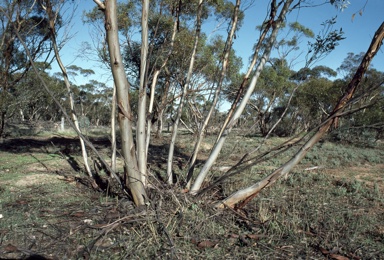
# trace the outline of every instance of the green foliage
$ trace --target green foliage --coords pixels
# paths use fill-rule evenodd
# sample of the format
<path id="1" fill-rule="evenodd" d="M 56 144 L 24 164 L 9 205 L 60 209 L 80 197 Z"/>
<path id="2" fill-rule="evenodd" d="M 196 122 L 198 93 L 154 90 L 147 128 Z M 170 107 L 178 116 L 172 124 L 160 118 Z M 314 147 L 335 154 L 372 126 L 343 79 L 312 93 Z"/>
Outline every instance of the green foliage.
<path id="1" fill-rule="evenodd" d="M 351 78 L 358 67 L 364 55 L 364 53 L 362 52 L 358 54 L 355 54 L 350 52 L 350 53 L 347 54 L 347 56 L 343 61 L 337 70 L 341 73 L 343 74 L 344 78 Z"/>
<path id="2" fill-rule="evenodd" d="M 298 22 L 292 22 L 294 23 L 290 23 L 290 28 L 295 31 L 302 33 L 303 33 L 303 35 L 307 37 L 312 38 L 315 36 L 312 30 L 306 27 Z"/>
<path id="3" fill-rule="evenodd" d="M 90 125 L 108 125 L 110 121 L 111 112 L 112 94 L 112 89 L 103 83 L 94 80 L 90 80 L 90 82 L 86 84 L 78 86 L 73 86 L 74 89 L 75 99 L 78 106 L 79 114 L 80 115 L 87 118 L 89 121 L 87 128 Z"/>
<path id="4" fill-rule="evenodd" d="M 296 110 L 298 111 L 296 116 L 302 120 L 305 125 L 310 129 L 318 125 L 322 120 L 326 118 L 331 111 L 340 94 L 340 90 L 332 84 L 333 82 L 325 78 L 312 77 L 306 82 L 300 86 L 295 95 L 292 102 L 292 110 Z"/>
<path id="5" fill-rule="evenodd" d="M 140 20 L 140 12 L 137 10 L 133 1 L 129 1 L 128 3 L 119 2 L 117 3 L 118 21 L 118 28 L 121 33 L 126 34 L 133 27 L 131 26 L 137 25 Z M 104 16 L 97 6 L 94 6 L 92 10 L 83 14 L 83 23 L 93 24 L 102 27 L 104 24 Z"/>
<path id="6" fill-rule="evenodd" d="M 1 40 L 0 45 L 0 137 L 4 132 L 4 127 L 7 120 L 15 116 L 19 106 L 22 112 L 29 100 L 36 103 L 27 108 L 32 111 L 33 117 L 40 117 L 35 113 L 42 108 L 41 97 L 45 95 L 39 90 L 34 97 L 28 89 L 23 90 L 27 93 L 20 91 L 20 85 L 25 84 L 25 78 L 29 76 L 34 77 L 29 72 L 31 65 L 26 55 L 24 48 L 21 44 L 20 39 L 25 43 L 33 59 L 37 60 L 42 57 L 49 61 L 49 55 L 52 47 L 49 41 L 51 34 L 48 20 L 45 16 L 41 5 L 36 3 L 36 1 L 1 1 L 0 6 L 1 13 L 0 20 L 0 36 Z M 56 26 L 60 28 L 63 24 L 61 16 L 58 14 Z M 45 63 L 40 63 L 39 68 L 43 71 L 47 67 Z M 36 76 L 34 80 L 26 79 L 36 88 Z M 22 113 L 18 115 L 23 117 Z M 45 53 L 48 56 L 44 57 Z"/>
<path id="7" fill-rule="evenodd" d="M 26 120 L 30 121 L 45 120 L 56 120 L 60 117 L 61 113 L 53 102 L 49 95 L 44 91 L 38 78 L 34 72 L 30 71 L 14 85 L 10 102 L 12 103 L 8 108 L 10 114 L 13 114 L 13 119 L 21 121 Z M 41 63 L 37 65 L 42 68 L 39 73 L 44 80 L 50 87 L 51 91 L 53 92 L 57 99 L 61 100 L 65 99 L 65 92 L 64 83 L 54 77 L 51 77 L 45 70 L 46 65 Z"/>
<path id="8" fill-rule="evenodd" d="M 351 143 L 355 143 L 356 145 L 371 146 L 375 146 L 377 140 L 383 137 L 382 133 L 384 129 L 384 101 L 383 103 L 384 94 L 383 89 L 384 73 L 370 67 L 360 83 L 360 86 L 354 95 L 354 101 L 350 104 L 346 110 L 356 110 L 356 112 L 341 119 L 339 128 L 332 132 L 331 136 L 332 140 Z M 348 53 L 347 57 L 343 62 L 339 68 L 338 71 L 344 75 L 344 80 L 335 80 L 334 84 L 343 92 L 351 78 L 354 72 L 360 63 L 363 55 L 362 53 L 356 55 L 352 53 Z"/>
<path id="9" fill-rule="evenodd" d="M 309 50 L 307 56 L 306 66 L 312 65 L 315 61 L 321 59 L 327 55 L 331 52 L 338 46 L 340 41 L 345 39 L 343 31 L 341 27 L 339 30 L 333 30 L 333 25 L 336 24 L 336 16 L 334 18 L 327 20 L 322 24 L 323 28 L 322 32 L 317 35 L 314 42 L 308 42 Z"/>
<path id="10" fill-rule="evenodd" d="M 287 96 L 289 96 L 294 87 L 294 83 L 288 79 L 293 74 L 286 61 L 287 60 L 274 59 L 270 59 L 270 66 L 265 67 L 260 76 L 258 83 L 250 101 L 250 105 L 247 109 L 248 117 L 257 118 L 260 131 L 262 135 L 266 135 L 273 124 L 278 118 L 278 114 L 284 112 L 284 108 L 281 105 Z"/>
<path id="11" fill-rule="evenodd" d="M 79 73 L 85 77 L 92 75 L 96 74 L 95 73 L 92 69 L 84 69 L 76 65 L 71 65 L 67 67 L 67 70 L 70 71 L 73 76 L 77 76 L 78 74 L 76 73 Z"/>
<path id="12" fill-rule="evenodd" d="M 278 51 L 279 55 L 279 59 L 288 59 L 288 56 L 294 51 L 299 51 L 299 46 L 302 40 L 302 38 L 314 38 L 314 34 L 312 30 L 297 22 L 292 22 L 294 23 L 289 23 L 288 26 L 284 23 L 283 24 L 283 31 L 286 32 L 286 35 L 280 39 L 276 41 L 275 46 L 275 47 Z"/>
<path id="13" fill-rule="evenodd" d="M 205 44 L 205 45 L 202 49 L 202 55 L 198 54 L 198 58 L 196 62 L 196 67 L 201 69 L 202 74 L 203 74 L 205 79 L 210 82 L 215 83 L 217 82 L 219 66 L 223 57 L 223 52 L 225 48 L 225 42 L 222 36 L 216 36 L 211 40 Z M 231 84 L 236 81 L 239 74 L 240 69 L 243 67 L 243 63 L 241 57 L 237 56 L 235 50 L 231 49 L 229 54 L 229 58 L 227 68 L 227 72 L 225 76 L 224 83 L 226 85 Z"/>

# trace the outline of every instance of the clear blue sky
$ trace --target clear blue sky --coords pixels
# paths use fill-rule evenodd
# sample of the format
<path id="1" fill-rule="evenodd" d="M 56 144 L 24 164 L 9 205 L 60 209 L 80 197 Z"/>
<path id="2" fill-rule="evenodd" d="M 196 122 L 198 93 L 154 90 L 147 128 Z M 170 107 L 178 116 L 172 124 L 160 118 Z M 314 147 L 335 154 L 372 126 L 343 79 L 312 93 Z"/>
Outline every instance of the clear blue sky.
<path id="1" fill-rule="evenodd" d="M 317 34 L 321 29 L 321 23 L 337 15 L 337 24 L 333 27 L 336 29 L 342 27 L 346 39 L 341 42 L 334 52 L 315 65 L 325 65 L 335 69 L 341 64 L 349 52 L 358 53 L 366 51 L 376 30 L 384 20 L 384 0 L 368 0 L 365 7 L 366 0 L 350 0 L 350 4 L 348 8 L 341 12 L 334 7 L 328 4 L 314 8 L 303 8 L 299 12 L 293 13 L 288 16 L 287 23 L 296 21 L 311 29 Z M 98 74 L 87 79 L 94 79 L 104 82 L 109 82 L 108 78 L 109 72 L 99 68 L 99 64 L 92 61 L 88 61 L 82 58 L 75 58 L 79 53 L 83 42 L 92 42 L 88 25 L 83 24 L 81 18 L 83 11 L 91 10 L 96 4 L 91 0 L 78 0 L 79 5 L 76 11 L 73 27 L 71 29 L 74 36 L 61 51 L 63 62 L 67 65 L 75 64 L 86 69 L 94 69 Z M 270 1 L 266 0 L 256 0 L 254 4 L 245 11 L 245 18 L 243 25 L 236 38 L 234 45 L 235 50 L 243 59 L 244 66 L 248 64 L 248 59 L 252 54 L 252 48 L 258 36 L 258 32 L 255 28 L 263 21 L 266 15 L 266 7 Z M 384 71 L 384 51 L 382 49 L 374 59 L 373 66 L 379 70 Z M 305 53 L 307 50 L 307 44 L 308 40 L 303 39 L 301 51 Z M 85 83 L 85 79 L 78 78 L 77 84 Z M 304 53 L 298 60 L 304 62 Z M 57 71 L 57 66 L 53 64 L 53 71 Z M 360 17 L 359 13 L 360 8 L 364 8 Z M 357 14 L 352 22 L 352 15 Z M 311 2 L 323 2 L 319 0 L 315 0 Z"/>
<path id="2" fill-rule="evenodd" d="M 358 13 L 360 9 L 364 7 L 366 0 L 350 0 L 350 4 L 348 8 L 341 12 L 333 6 L 329 4 L 324 5 L 314 8 L 302 8 L 299 12 L 291 13 L 287 19 L 287 23 L 296 21 L 311 29 L 317 34 L 322 29 L 321 25 L 324 21 L 333 17 L 337 16 L 337 24 L 334 25 L 334 29 L 338 29 L 342 27 L 346 39 L 340 42 L 340 45 L 336 47 L 336 50 L 323 60 L 316 65 L 325 65 L 330 67 L 336 69 L 346 57 L 348 52 L 358 53 L 366 51 L 370 43 L 375 32 L 384 20 L 384 0 L 369 0 L 361 16 Z M 257 0 L 253 7 L 246 10 L 243 26 L 235 42 L 234 47 L 241 55 L 245 64 L 248 62 L 248 58 L 252 53 L 252 47 L 259 34 L 255 30 L 255 25 L 259 25 L 265 17 L 265 7 L 269 1 L 263 0 Z M 384 71 L 384 59 L 383 50 L 374 58 L 373 64 L 376 68 Z M 301 51 L 305 52 L 308 50 L 307 45 L 308 40 L 303 40 Z M 352 15 L 357 12 L 353 21 L 352 20 Z M 298 59 L 303 61 L 305 55 Z M 311 2 L 323 2 L 317 0 Z M 263 5 L 263 9 L 258 7 Z"/>

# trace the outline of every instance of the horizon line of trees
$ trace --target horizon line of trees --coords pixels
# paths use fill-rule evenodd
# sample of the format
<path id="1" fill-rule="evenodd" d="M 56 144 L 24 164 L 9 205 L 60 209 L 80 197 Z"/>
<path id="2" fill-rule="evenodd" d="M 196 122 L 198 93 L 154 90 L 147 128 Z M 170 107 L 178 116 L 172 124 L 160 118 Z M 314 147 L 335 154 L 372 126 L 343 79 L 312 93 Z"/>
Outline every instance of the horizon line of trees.
<path id="1" fill-rule="evenodd" d="M 267 65 L 260 77 L 260 82 L 251 100 L 247 105 L 236 127 L 249 135 L 265 137 L 287 107 L 289 107 L 281 123 L 272 131 L 271 135 L 283 137 L 289 137 L 301 132 L 306 132 L 312 129 L 324 120 L 329 114 L 333 104 L 342 91 L 362 57 L 363 53 L 357 54 L 349 53 L 338 69 L 339 74 L 346 75 L 342 78 L 336 78 L 337 73 L 328 67 L 322 66 L 317 66 L 307 71 L 306 80 L 295 92 L 289 104 L 288 103 L 292 91 L 298 84 L 293 77 L 303 72 L 291 70 L 287 67 L 278 69 L 282 74 L 277 71 L 276 66 L 288 63 L 275 59 L 270 61 L 271 65 Z M 49 121 L 53 124 L 61 121 L 62 113 L 53 103 L 48 94 L 41 90 L 41 85 L 34 72 L 30 71 L 15 85 L 12 97 L 9 101 L 7 122 L 12 123 Z M 80 85 L 72 84 L 76 107 L 76 113 L 81 117 L 81 127 L 100 126 L 110 126 L 111 104 L 114 90 L 105 84 L 91 79 L 88 83 Z M 365 132 L 367 136 L 376 140 L 382 138 L 384 123 L 383 102 L 378 101 L 377 103 L 364 109 L 353 115 L 341 119 L 341 129 L 335 131 L 335 141 L 344 136 L 343 140 L 355 134 Z M 183 127 L 194 133 L 198 130 L 199 120 L 204 114 L 204 107 L 208 107 L 210 103 L 206 97 L 210 94 L 204 89 L 193 94 L 197 99 L 186 102 L 186 108 L 182 115 Z M 41 73 L 64 107 L 68 104 L 61 73 L 50 74 L 50 66 L 40 63 Z M 153 126 L 158 136 L 174 122 L 173 116 L 175 107 L 174 102 L 178 100 L 177 97 L 167 104 L 161 117 L 153 115 Z M 371 67 L 364 79 L 363 85 L 379 85 L 384 73 Z M 212 131 L 219 128 L 224 119 L 226 111 L 216 109 L 208 128 Z M 88 76 L 95 73 L 90 69 L 85 69 L 72 65 L 67 69 L 73 78 L 79 75 Z M 223 91 L 222 99 L 228 104 L 233 98 L 232 84 Z M 133 98 L 137 100 L 137 91 L 131 91 Z M 364 101 L 356 102 L 356 106 L 362 106 Z M 136 114 L 136 109 L 134 105 L 132 113 Z M 7 135 L 6 126 L 3 133 Z M 278 88 L 273 86 L 283 86 Z"/>

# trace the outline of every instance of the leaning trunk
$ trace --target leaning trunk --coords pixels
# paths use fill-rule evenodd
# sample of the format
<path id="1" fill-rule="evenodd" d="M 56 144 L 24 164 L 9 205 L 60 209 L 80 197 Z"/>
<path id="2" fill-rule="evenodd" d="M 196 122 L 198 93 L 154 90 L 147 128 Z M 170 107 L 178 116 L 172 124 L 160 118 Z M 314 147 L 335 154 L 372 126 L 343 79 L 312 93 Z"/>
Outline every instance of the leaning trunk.
<path id="1" fill-rule="evenodd" d="M 58 64 L 63 75 L 64 81 L 68 94 L 71 112 L 71 116 L 77 131 L 81 133 L 81 130 L 79 124 L 78 118 L 75 111 L 75 105 L 73 93 L 66 69 L 61 60 L 61 58 L 57 44 L 56 39 L 55 21 L 57 20 L 57 13 L 54 13 L 51 3 L 47 2 L 46 10 L 49 20 L 50 32 L 52 44 L 56 60 Z M 84 140 L 80 137 L 79 137 L 82 154 L 84 165 L 87 172 L 90 177 L 93 177 L 92 171 L 89 165 L 87 152 Z"/>
<path id="2" fill-rule="evenodd" d="M 213 102 L 207 116 L 206 116 L 204 121 L 199 130 L 199 133 L 194 149 L 187 174 L 187 183 L 186 188 L 189 189 L 192 181 L 192 178 L 196 161 L 200 146 L 204 137 L 205 130 L 215 109 L 219 96 L 221 89 L 227 70 L 229 59 L 229 55 L 232 48 L 232 43 L 236 28 L 237 28 L 238 16 L 241 0 L 237 0 L 236 3 L 233 15 L 230 32 L 228 32 L 228 36 L 226 42 L 224 53 L 223 64 L 221 70 L 219 81 L 216 88 L 214 96 Z"/>
<path id="3" fill-rule="evenodd" d="M 247 188 L 236 192 L 216 205 L 216 207 L 222 207 L 226 206 L 231 207 L 243 200 L 242 207 L 255 196 L 264 188 L 270 186 L 280 178 L 287 175 L 292 169 L 295 166 L 302 160 L 307 153 L 327 132 L 333 124 L 337 127 L 338 121 L 338 117 L 351 99 L 362 79 L 369 65 L 381 46 L 384 36 L 384 24 L 383 22 L 376 32 L 371 44 L 354 76 L 350 82 L 344 95 L 341 97 L 328 118 L 317 131 L 301 148 L 290 160 L 271 174 L 257 183 Z"/>
<path id="4" fill-rule="evenodd" d="M 209 157 L 205 163 L 198 176 L 195 182 L 190 191 L 191 194 L 196 194 L 199 190 L 206 176 L 215 162 L 225 142 L 227 137 L 230 133 L 232 129 L 237 122 L 240 117 L 254 90 L 258 79 L 263 69 L 265 64 L 269 58 L 272 47 L 275 42 L 280 25 L 285 21 L 285 17 L 291 4 L 293 0 L 289 0 L 285 2 L 285 3 L 280 13 L 278 20 L 274 22 L 275 24 L 267 45 L 266 45 L 264 53 L 248 88 L 245 94 L 238 107 L 231 118 L 228 122 L 221 136 L 217 141 Z"/>

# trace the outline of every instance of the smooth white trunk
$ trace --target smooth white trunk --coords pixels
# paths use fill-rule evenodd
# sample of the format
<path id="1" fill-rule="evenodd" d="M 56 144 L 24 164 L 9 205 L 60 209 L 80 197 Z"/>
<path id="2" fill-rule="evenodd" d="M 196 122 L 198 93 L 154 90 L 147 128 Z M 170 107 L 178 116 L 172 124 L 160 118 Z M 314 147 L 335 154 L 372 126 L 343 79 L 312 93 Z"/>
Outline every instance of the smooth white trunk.
<path id="1" fill-rule="evenodd" d="M 61 118 L 60 129 L 60 131 L 64 131 L 65 129 L 65 118 L 63 115 Z"/>
<path id="2" fill-rule="evenodd" d="M 133 139 L 132 126 L 133 117 L 131 110 L 129 99 L 129 84 L 126 77 L 119 45 L 117 14 L 117 5 L 116 0 L 109 1 L 105 1 L 103 5 L 99 5 L 105 15 L 105 21 L 106 37 L 108 46 L 110 65 L 116 88 L 116 94 L 118 110 L 118 119 L 120 130 L 122 150 L 122 154 L 124 159 L 124 171 L 126 179 L 126 186 L 128 186 L 131 192 L 134 201 L 137 206 L 145 205 L 147 197 L 142 180 L 142 175 L 138 168 L 136 155 L 136 151 Z"/>
<path id="3" fill-rule="evenodd" d="M 203 3 L 203 0 L 199 0 L 199 4 L 197 13 L 196 26 L 196 31 L 193 49 L 192 51 L 191 58 L 187 75 L 183 88 L 182 96 L 180 97 L 180 101 L 179 106 L 177 112 L 176 119 L 173 126 L 172 134 L 169 151 L 167 162 L 167 180 L 168 184 L 173 184 L 173 173 L 172 169 L 174 152 L 175 144 L 177 135 L 178 125 L 181 118 L 183 107 L 185 97 L 186 99 L 187 92 L 192 74 L 194 65 L 197 48 L 200 36 L 201 24 L 201 15 Z"/>
<path id="4" fill-rule="evenodd" d="M 160 74 L 160 70 L 156 70 L 153 76 L 153 80 L 151 86 L 150 94 L 150 98 L 148 110 L 148 114 L 151 115 L 153 112 L 153 108 L 155 92 L 155 88 L 157 83 L 158 75 Z M 152 125 L 152 121 L 151 118 L 148 118 L 147 121 L 147 126 L 146 145 L 146 154 L 148 154 L 149 147 L 151 134 Z"/>
<path id="5" fill-rule="evenodd" d="M 269 58 L 274 43 L 275 43 L 278 31 L 281 24 L 285 19 L 286 14 L 292 1 L 293 0 L 288 0 L 284 5 L 279 16 L 279 20 L 277 21 L 275 26 L 272 31 L 271 35 L 267 44 L 263 55 L 257 67 L 256 72 L 251 81 L 240 103 L 227 125 L 221 136 L 216 143 L 208 158 L 196 179 L 190 191 L 191 194 L 195 194 L 199 191 L 204 180 L 213 165 L 216 161 L 226 140 L 227 137 L 230 133 L 233 127 L 237 122 L 240 117 L 254 90 L 258 79 L 263 69 L 265 64 Z"/>
<path id="6" fill-rule="evenodd" d="M 211 107 L 200 128 L 197 140 L 195 144 L 193 153 L 190 162 L 189 167 L 187 173 L 187 183 L 186 188 L 189 189 L 192 183 L 192 178 L 195 165 L 200 146 L 204 138 L 205 130 L 216 107 L 223 82 L 226 75 L 227 68 L 229 60 L 229 55 L 232 48 L 232 44 L 235 31 L 237 26 L 238 16 L 241 0 L 237 0 L 236 3 L 233 16 L 231 25 L 231 29 L 228 34 L 224 51 L 224 56 L 219 80 L 214 94 L 214 98 Z"/>
<path id="7" fill-rule="evenodd" d="M 141 180 L 144 185 L 146 185 L 147 171 L 147 159 L 146 132 L 146 103 L 147 97 L 146 90 L 147 76 L 146 78 L 147 70 L 147 65 L 148 43 L 148 22 L 149 0 L 142 0 L 142 6 L 141 29 L 141 54 L 140 75 L 140 79 L 138 107 L 138 118 L 136 132 L 137 148 L 137 152 L 138 168 L 140 172 L 141 176 Z"/>

